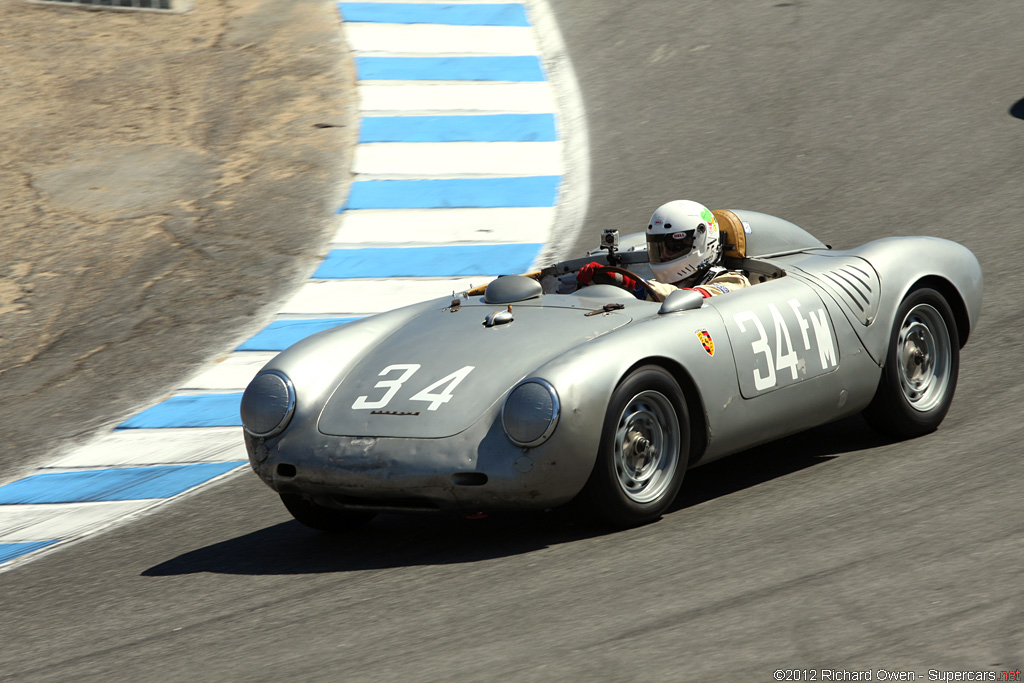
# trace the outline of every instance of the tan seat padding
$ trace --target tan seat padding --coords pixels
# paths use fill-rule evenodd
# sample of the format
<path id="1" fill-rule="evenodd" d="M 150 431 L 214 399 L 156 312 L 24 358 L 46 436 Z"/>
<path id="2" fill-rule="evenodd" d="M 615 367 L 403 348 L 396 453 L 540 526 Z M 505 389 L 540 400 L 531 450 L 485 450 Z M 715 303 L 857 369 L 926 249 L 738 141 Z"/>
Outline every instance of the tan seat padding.
<path id="1" fill-rule="evenodd" d="M 724 253 L 726 257 L 746 258 L 746 234 L 743 227 L 742 222 L 736 214 L 729 210 L 713 210 L 712 212 L 719 224 L 722 244 L 726 246 Z M 731 244 L 732 248 L 728 248 Z"/>

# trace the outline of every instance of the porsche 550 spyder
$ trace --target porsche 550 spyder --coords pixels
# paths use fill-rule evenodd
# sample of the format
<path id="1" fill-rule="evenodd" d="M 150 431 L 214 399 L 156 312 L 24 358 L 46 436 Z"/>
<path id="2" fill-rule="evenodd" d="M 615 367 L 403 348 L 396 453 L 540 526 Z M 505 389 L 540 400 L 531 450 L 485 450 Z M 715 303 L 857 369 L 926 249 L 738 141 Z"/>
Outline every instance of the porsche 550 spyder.
<path id="1" fill-rule="evenodd" d="M 379 512 L 449 511 L 471 513 L 552 508 L 575 500 L 594 515 L 620 528 L 656 520 L 674 500 L 687 469 L 858 412 L 883 433 L 908 439 L 935 430 L 949 410 L 958 378 L 959 353 L 980 315 L 983 277 L 976 256 L 957 243 L 930 237 L 886 237 L 846 251 L 834 250 L 791 222 L 751 210 L 715 210 L 726 247 L 726 266 L 746 273 L 754 286 L 705 300 L 697 291 L 676 290 L 661 302 L 644 301 L 609 283 L 574 288 L 574 271 L 594 260 L 649 278 L 644 233 L 623 237 L 607 230 L 601 245 L 586 257 L 553 265 L 537 274 L 501 276 L 482 288 L 401 308 L 316 334 L 279 353 L 251 381 L 240 403 L 244 435 L 252 468 L 300 522 L 317 529 L 337 531 L 361 525 Z"/>

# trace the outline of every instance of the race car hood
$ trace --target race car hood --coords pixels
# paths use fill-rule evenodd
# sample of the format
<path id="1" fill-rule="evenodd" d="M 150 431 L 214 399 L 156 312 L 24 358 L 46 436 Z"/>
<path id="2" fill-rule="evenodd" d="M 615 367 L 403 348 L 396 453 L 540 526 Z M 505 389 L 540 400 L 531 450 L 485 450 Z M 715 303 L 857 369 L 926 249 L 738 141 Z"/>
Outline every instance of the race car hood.
<path id="1" fill-rule="evenodd" d="M 373 347 L 340 382 L 321 413 L 317 427 L 321 433 L 338 436 L 375 437 L 442 438 L 464 431 L 521 379 L 546 362 L 576 346 L 629 323 L 632 319 L 623 313 L 591 312 L 582 309 L 531 305 L 513 306 L 513 321 L 488 327 L 484 323 L 487 314 L 506 311 L 506 306 L 471 305 L 455 311 L 433 309 L 412 318 Z"/>

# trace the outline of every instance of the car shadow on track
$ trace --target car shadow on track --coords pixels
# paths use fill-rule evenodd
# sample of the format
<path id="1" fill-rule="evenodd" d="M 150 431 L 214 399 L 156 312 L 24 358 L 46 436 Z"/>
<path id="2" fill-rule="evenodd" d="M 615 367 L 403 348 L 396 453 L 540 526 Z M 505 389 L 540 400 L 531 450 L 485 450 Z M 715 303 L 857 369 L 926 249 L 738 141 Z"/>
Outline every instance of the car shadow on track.
<path id="1" fill-rule="evenodd" d="M 294 521 L 284 522 L 235 538 L 189 552 L 144 571 L 143 576 L 166 576 L 205 572 L 260 575 L 335 573 L 410 566 L 469 563 L 533 552 L 554 545 L 602 534 L 606 531 L 578 523 L 565 511 L 497 516 L 479 519 L 467 519 L 450 515 L 424 516 L 380 514 L 366 527 L 341 536 L 314 531 Z"/>
<path id="2" fill-rule="evenodd" d="M 860 416 L 854 416 L 765 444 L 694 469 L 688 472 L 679 495 L 669 512 L 691 507 L 828 461 L 842 454 L 883 446 L 892 442 L 873 431 Z"/>
<path id="3" fill-rule="evenodd" d="M 144 577 L 172 576 L 206 572 L 245 575 L 286 575 L 349 572 L 409 566 L 469 563 L 533 552 L 555 545 L 616 533 L 580 519 L 570 508 L 543 513 L 497 515 L 481 519 L 464 519 L 452 516 L 380 515 L 364 528 L 341 537 L 317 532 L 292 521 L 278 524 L 241 536 L 188 552 L 141 572 Z M 882 445 L 888 442 L 875 435 L 859 418 L 852 418 L 765 445 L 688 472 L 682 492 L 668 514 L 823 463 L 839 454 Z"/>

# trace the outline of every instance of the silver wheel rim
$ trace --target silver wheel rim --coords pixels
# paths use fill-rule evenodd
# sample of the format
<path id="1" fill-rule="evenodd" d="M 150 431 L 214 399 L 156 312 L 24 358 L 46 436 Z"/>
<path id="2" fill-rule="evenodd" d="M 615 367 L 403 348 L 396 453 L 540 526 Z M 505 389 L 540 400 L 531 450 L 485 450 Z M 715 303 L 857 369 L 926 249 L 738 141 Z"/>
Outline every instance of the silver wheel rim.
<path id="1" fill-rule="evenodd" d="M 674 407 L 669 399 L 657 391 L 649 390 L 638 394 L 629 401 L 620 415 L 616 429 L 614 443 L 614 464 L 619 485 L 627 497 L 638 503 L 647 503 L 659 499 L 669 487 L 678 466 L 680 439 L 678 418 Z"/>
<path id="2" fill-rule="evenodd" d="M 920 304 L 909 311 L 902 323 L 897 342 L 897 359 L 901 389 L 910 406 L 919 412 L 926 412 L 937 406 L 944 398 L 949 378 L 951 356 L 950 339 L 944 319 L 932 305 Z"/>

